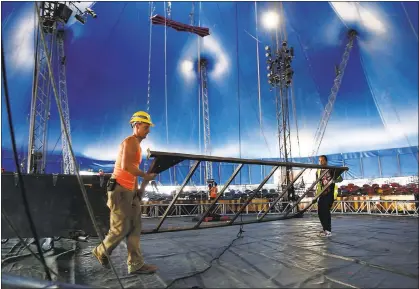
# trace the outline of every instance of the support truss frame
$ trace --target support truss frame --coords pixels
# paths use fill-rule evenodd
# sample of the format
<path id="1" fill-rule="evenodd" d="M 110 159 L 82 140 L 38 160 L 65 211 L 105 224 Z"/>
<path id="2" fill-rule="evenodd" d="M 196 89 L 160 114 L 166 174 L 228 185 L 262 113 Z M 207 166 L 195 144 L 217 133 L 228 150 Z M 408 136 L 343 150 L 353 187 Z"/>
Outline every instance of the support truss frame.
<path id="1" fill-rule="evenodd" d="M 156 228 L 151 230 L 143 230 L 143 234 L 152 233 L 181 231 L 208 228 L 219 227 L 268 221 L 291 218 L 301 216 L 304 212 L 308 210 L 317 199 L 333 182 L 333 179 L 329 182 L 318 196 L 313 201 L 313 202 L 297 213 L 290 214 L 308 193 L 321 179 L 329 170 L 335 170 L 335 177 L 340 176 L 343 172 L 348 170 L 348 167 L 325 166 L 314 164 L 310 164 L 286 162 L 259 160 L 220 157 L 199 155 L 184 154 L 164 152 L 148 151 L 148 158 L 154 158 L 150 167 L 147 173 L 160 173 L 185 160 L 196 161 L 190 169 L 181 186 L 177 189 L 174 197 L 165 211 Z M 205 211 L 195 225 L 187 228 L 178 228 L 160 229 L 163 223 L 175 208 L 177 200 L 185 187 L 189 182 L 201 162 L 223 162 L 239 164 L 218 194 L 216 198 Z M 323 169 L 322 173 L 305 193 L 286 211 L 284 215 L 273 219 L 264 219 L 265 215 L 253 221 L 241 222 L 235 222 L 237 218 L 241 215 L 257 194 L 280 167 L 298 167 L 303 169 L 298 175 L 282 192 L 271 206 L 268 211 L 273 208 L 283 195 L 288 191 L 288 187 L 292 186 L 299 178 L 307 168 L 316 169 Z M 217 208 L 216 203 L 240 171 L 244 164 L 253 165 L 263 165 L 272 166 L 271 170 L 265 177 L 259 185 L 251 194 L 244 204 L 240 208 L 229 222 L 218 224 L 214 226 L 200 226 L 206 217 Z"/>

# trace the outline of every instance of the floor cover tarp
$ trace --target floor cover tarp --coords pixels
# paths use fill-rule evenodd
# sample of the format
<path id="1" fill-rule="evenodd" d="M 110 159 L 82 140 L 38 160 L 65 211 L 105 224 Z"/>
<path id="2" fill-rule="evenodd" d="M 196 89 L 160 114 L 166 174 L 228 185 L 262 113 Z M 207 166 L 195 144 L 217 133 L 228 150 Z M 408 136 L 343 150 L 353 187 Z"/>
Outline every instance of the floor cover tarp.
<path id="1" fill-rule="evenodd" d="M 327 239 L 316 236 L 320 229 L 319 220 L 314 216 L 307 215 L 302 218 L 247 225 L 244 226 L 243 238 L 239 238 L 218 260 L 214 261 L 211 268 L 204 273 L 172 283 L 171 288 L 189 288 L 196 286 L 203 288 L 335 288 L 418 288 L 418 219 L 411 217 L 343 216 L 332 216 L 333 236 Z M 111 257 L 125 288 L 164 288 L 176 278 L 187 276 L 207 268 L 211 260 L 219 255 L 236 237 L 240 226 L 228 227 L 190 231 L 143 235 L 141 245 L 146 261 L 159 267 L 158 273 L 153 275 L 131 276 L 127 275 L 125 242 L 116 248 Z M 58 281 L 85 285 L 118 288 L 118 283 L 112 271 L 101 267 L 90 253 L 99 240 L 90 238 L 88 242 L 77 242 L 63 239 L 56 242 L 54 251 L 48 253 L 46 258 L 49 265 L 60 276 Z M 19 249 L 18 239 L 13 239 L 2 245 L 2 272 L 7 274 L 35 278 L 45 278 L 41 264 L 24 249 Z M 170 218 L 171 223 L 184 223 L 186 218 Z M 156 222 L 156 220 L 144 219 L 144 227 Z"/>

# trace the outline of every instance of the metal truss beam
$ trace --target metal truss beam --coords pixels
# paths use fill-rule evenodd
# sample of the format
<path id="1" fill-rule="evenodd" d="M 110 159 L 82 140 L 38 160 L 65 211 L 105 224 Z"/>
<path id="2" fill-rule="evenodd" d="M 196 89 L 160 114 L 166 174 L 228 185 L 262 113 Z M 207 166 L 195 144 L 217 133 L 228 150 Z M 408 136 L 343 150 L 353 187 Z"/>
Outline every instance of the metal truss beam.
<path id="1" fill-rule="evenodd" d="M 336 76 L 333 83 L 333 86 L 330 93 L 327 104 L 323 112 L 322 117 L 319 124 L 315 134 L 314 141 L 314 147 L 310 157 L 316 156 L 318 152 L 323 138 L 326 130 L 326 128 L 332 112 L 336 98 L 340 88 L 344 74 L 355 39 L 356 39 L 357 33 L 355 30 L 350 30 L 348 33 L 348 37 L 349 39 L 340 63 L 336 70 Z"/>
<path id="2" fill-rule="evenodd" d="M 203 115 L 204 133 L 204 150 L 206 155 L 211 155 L 211 141 L 210 122 L 209 103 L 207 83 L 208 78 L 207 77 L 207 59 L 200 59 L 200 74 L 202 102 Z M 213 173 L 212 166 L 211 162 L 207 161 L 205 163 L 205 176 L 206 180 L 213 179 Z"/>
<path id="3" fill-rule="evenodd" d="M 204 220 L 213 210 L 216 206 L 217 201 L 218 201 L 228 187 L 240 171 L 243 166 L 243 164 L 239 164 L 224 186 L 217 195 L 218 196 L 214 199 L 209 207 L 201 217 L 200 219 L 195 226 L 197 229 Z"/>
<path id="4" fill-rule="evenodd" d="M 233 224 L 236 219 L 237 219 L 239 215 L 241 215 L 244 210 L 250 203 L 254 198 L 259 191 L 261 190 L 268 180 L 272 177 L 275 172 L 279 167 L 280 166 L 274 166 L 270 172 L 263 180 L 255 190 L 253 190 L 253 192 L 250 196 L 246 201 L 245 203 L 239 210 L 234 217 L 230 220 L 228 224 Z"/>
<path id="5" fill-rule="evenodd" d="M 148 151 L 148 158 L 154 158 L 152 168 L 150 168 L 150 172 L 156 173 L 160 173 L 166 170 L 170 167 L 185 160 L 193 160 L 205 162 L 205 161 L 216 162 L 234 163 L 239 164 L 255 165 L 278 166 L 287 166 L 295 168 L 320 169 L 335 169 L 338 171 L 346 171 L 350 169 L 348 167 L 330 166 L 321 166 L 316 164 L 289 162 L 271 161 L 267 160 L 247 159 L 233 158 L 227 157 L 223 157 L 200 155 L 178 153 L 174 153 L 157 151 Z M 163 164 L 167 164 L 166 166 Z"/>
<path id="6" fill-rule="evenodd" d="M 184 188 L 190 180 L 197 168 L 198 168 L 200 161 L 197 161 L 192 167 L 189 172 L 182 184 L 177 191 L 169 206 L 164 213 L 164 214 L 155 230 L 156 231 L 158 231 L 163 223 L 174 206 L 180 194 L 183 190 Z"/>
<path id="7" fill-rule="evenodd" d="M 55 44 L 56 36 L 56 23 L 47 18 L 42 18 L 43 14 L 50 15 L 46 12 L 50 10 L 49 2 L 44 2 L 40 21 L 42 21 L 41 26 L 45 33 L 45 37 L 46 51 L 42 45 L 40 36 L 41 30 L 38 28 L 36 55 L 36 59 L 34 77 L 34 85 L 31 103 L 30 124 L 29 133 L 27 173 L 44 173 L 46 165 L 47 141 L 47 135 L 50 112 L 51 85 L 47 63 L 47 58 L 52 61 L 53 48 Z"/>
<path id="8" fill-rule="evenodd" d="M 291 186 L 293 186 L 297 179 L 299 179 L 301 175 L 305 172 L 306 169 L 304 167 L 304 169 L 300 171 L 298 175 L 293 179 L 291 183 L 287 185 L 287 187 L 283 190 L 282 191 L 281 195 L 280 193 L 279 195 L 270 206 L 263 214 L 259 219 L 260 220 L 262 220 L 266 215 L 267 214 L 272 210 L 277 203 L 288 191 Z"/>
<path id="9" fill-rule="evenodd" d="M 64 123 L 61 123 L 61 130 L 65 125 L 70 132 L 70 123 L 67 92 L 65 67 L 64 38 L 64 23 L 68 22 L 60 16 L 60 9 L 67 6 L 61 2 L 47 1 L 40 3 L 40 8 L 35 9 L 39 20 L 36 39 L 36 54 L 30 116 L 29 140 L 28 142 L 27 173 L 45 173 L 47 158 L 48 128 L 50 113 L 52 86 L 53 77 L 50 77 L 50 72 L 47 65 L 47 61 L 53 66 L 57 65 L 56 69 L 59 73 L 59 96 L 64 115 Z M 65 174 L 74 174 L 74 167 L 70 159 L 70 153 L 68 148 L 71 143 L 71 135 L 68 143 L 66 138 L 62 136 L 63 156 L 63 166 Z M 41 42 L 41 32 L 45 36 Z"/>
<path id="10" fill-rule="evenodd" d="M 237 222 L 237 224 L 251 223 L 255 223 L 263 221 L 270 221 L 273 219 L 263 220 L 266 215 L 275 205 L 279 200 L 299 178 L 307 168 L 324 169 L 322 173 L 305 193 L 287 211 L 283 216 L 275 219 L 283 219 L 295 217 L 303 214 L 309 207 L 306 208 L 301 212 L 288 216 L 291 211 L 301 202 L 303 198 L 321 179 L 328 171 L 332 170 L 336 171 L 335 176 L 340 176 L 343 172 L 348 170 L 348 167 L 323 166 L 310 164 L 257 160 L 198 155 L 162 152 L 152 151 L 148 151 L 148 158 L 153 157 L 153 162 L 148 172 L 151 173 L 160 173 L 185 160 L 192 160 L 196 161 L 192 167 L 181 185 L 177 190 L 176 194 L 162 216 L 156 228 L 150 231 L 142 230 L 145 234 L 150 233 L 178 231 L 227 226 L 236 225 L 235 220 L 240 216 L 262 188 L 273 175 L 278 168 L 283 167 L 297 167 L 304 168 L 293 181 L 289 183 L 287 187 L 263 215 L 260 219 L 248 222 Z M 195 225 L 189 228 L 180 228 L 160 229 L 166 218 L 174 211 L 178 197 L 190 180 L 201 162 L 218 162 L 235 163 L 239 164 L 224 186 Z M 218 200 L 240 171 L 244 164 L 257 165 L 262 165 L 273 166 L 270 172 L 262 181 L 236 213 L 229 222 L 218 224 L 214 226 L 209 226 L 199 227 L 207 215 L 215 209 Z M 322 192 L 329 187 L 331 183 L 329 183 Z"/>
<path id="11" fill-rule="evenodd" d="M 62 145 L 63 167 L 64 174 L 75 174 L 75 170 L 74 165 L 71 159 L 70 149 L 69 148 L 71 144 L 71 137 L 70 120 L 68 100 L 67 92 L 66 73 L 66 57 L 64 47 L 64 38 L 65 34 L 63 29 L 59 29 L 57 32 L 57 51 L 59 70 L 59 98 L 61 103 L 63 114 L 64 123 L 61 123 L 61 139 Z M 66 125 L 69 136 L 69 142 L 65 136 L 64 127 Z"/>

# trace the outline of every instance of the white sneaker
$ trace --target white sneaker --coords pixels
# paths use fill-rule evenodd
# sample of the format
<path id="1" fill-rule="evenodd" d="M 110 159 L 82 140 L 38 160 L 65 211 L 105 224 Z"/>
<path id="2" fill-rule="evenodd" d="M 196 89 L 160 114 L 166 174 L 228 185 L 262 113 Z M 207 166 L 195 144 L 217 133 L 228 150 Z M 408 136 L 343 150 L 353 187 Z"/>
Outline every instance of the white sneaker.
<path id="1" fill-rule="evenodd" d="M 329 231 L 326 230 L 322 232 L 318 235 L 321 237 L 328 237 L 332 236 L 332 233 Z"/>

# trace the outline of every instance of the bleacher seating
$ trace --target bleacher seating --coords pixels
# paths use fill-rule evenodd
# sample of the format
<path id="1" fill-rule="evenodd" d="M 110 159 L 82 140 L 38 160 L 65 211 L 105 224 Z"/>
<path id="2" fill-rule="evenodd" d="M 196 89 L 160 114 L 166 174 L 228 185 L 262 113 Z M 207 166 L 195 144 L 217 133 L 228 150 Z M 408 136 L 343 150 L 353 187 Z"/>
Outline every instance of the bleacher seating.
<path id="1" fill-rule="evenodd" d="M 344 197 L 349 196 L 355 196 L 366 195 L 370 196 L 391 195 L 400 195 L 419 194 L 419 187 L 417 183 L 410 183 L 406 185 L 400 185 L 399 183 L 381 184 L 383 185 L 374 184 L 370 185 L 365 183 L 361 188 L 351 183 L 346 186 L 344 185 L 339 187 L 338 192 L 338 196 Z"/>

